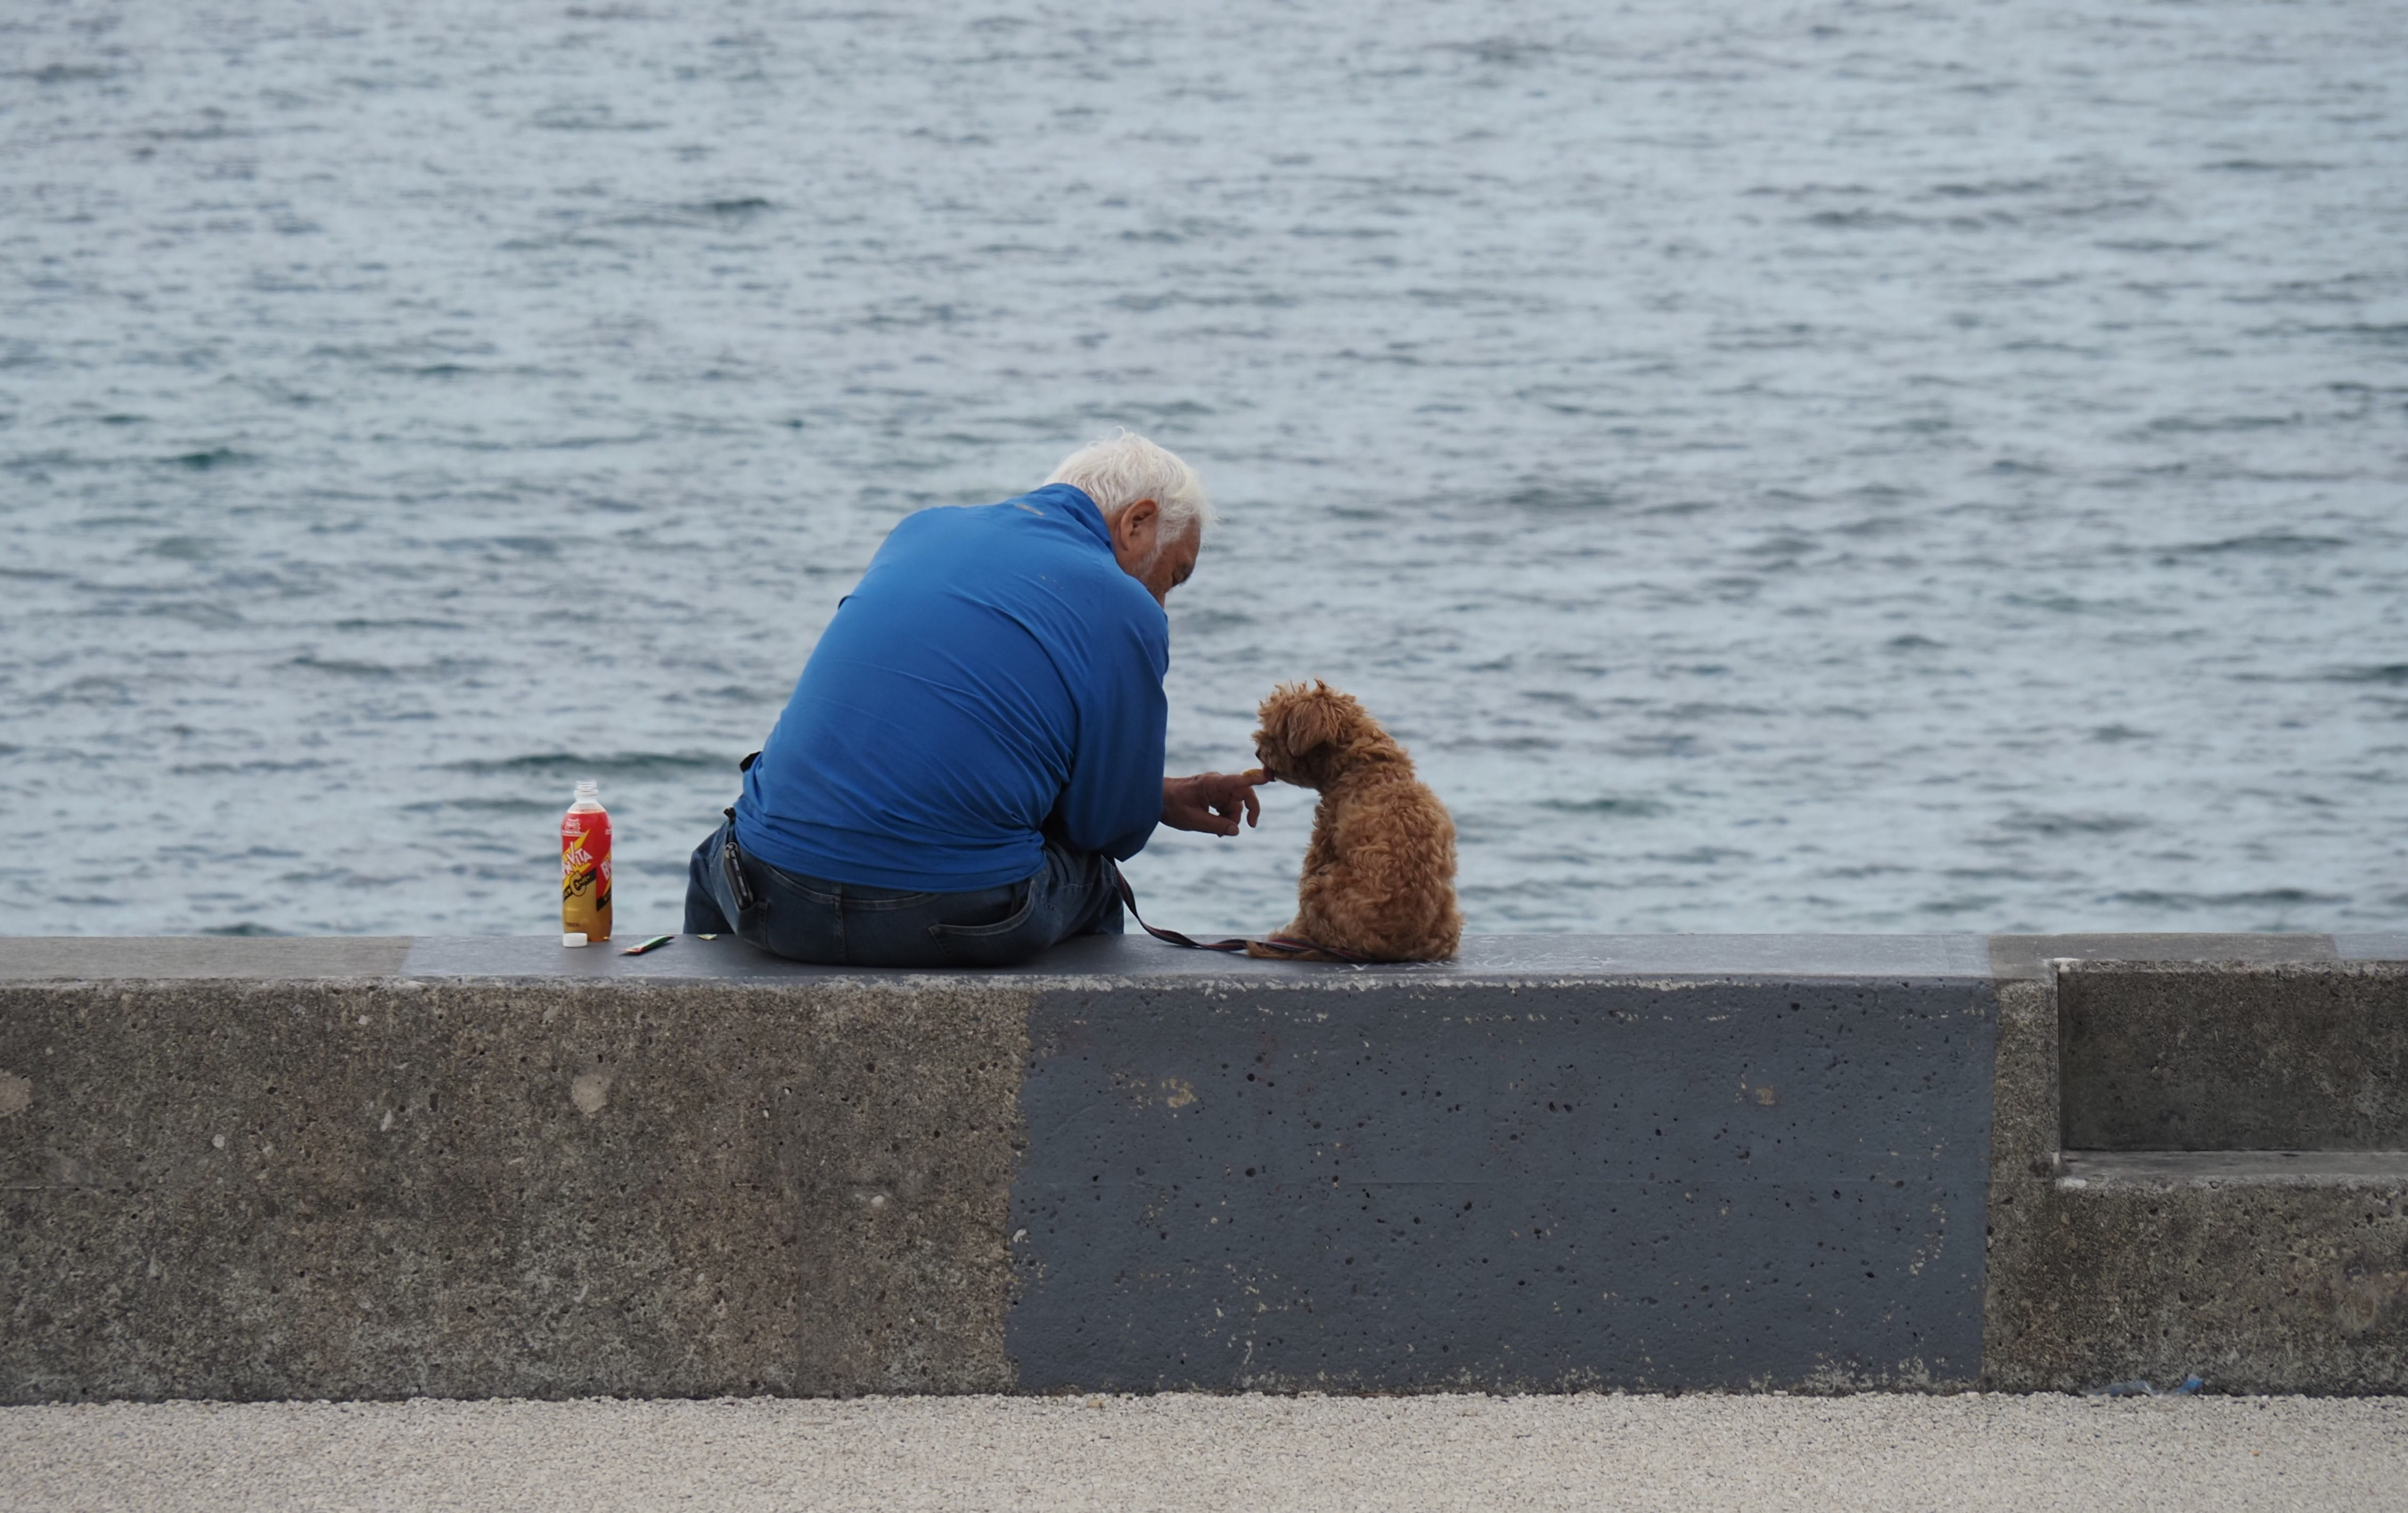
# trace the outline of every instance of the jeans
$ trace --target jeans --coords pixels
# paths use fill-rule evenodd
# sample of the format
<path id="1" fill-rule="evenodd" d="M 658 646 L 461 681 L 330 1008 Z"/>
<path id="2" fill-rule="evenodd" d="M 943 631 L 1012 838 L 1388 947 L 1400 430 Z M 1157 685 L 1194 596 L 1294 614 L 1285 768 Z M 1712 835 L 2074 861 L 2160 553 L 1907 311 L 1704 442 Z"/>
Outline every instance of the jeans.
<path id="1" fill-rule="evenodd" d="M 688 934 L 731 934 L 789 960 L 833 966 L 924 968 L 1010 966 L 1026 960 L 1059 941 L 1088 933 L 1119 934 L 1124 929 L 1115 868 L 1103 854 L 1073 851 L 1048 839 L 1040 871 L 1017 882 L 975 891 L 945 893 L 877 888 L 809 877 L 785 871 L 741 851 L 729 822 L 717 829 L 691 856 L 683 929 Z M 728 869 L 740 872 L 742 896 Z"/>

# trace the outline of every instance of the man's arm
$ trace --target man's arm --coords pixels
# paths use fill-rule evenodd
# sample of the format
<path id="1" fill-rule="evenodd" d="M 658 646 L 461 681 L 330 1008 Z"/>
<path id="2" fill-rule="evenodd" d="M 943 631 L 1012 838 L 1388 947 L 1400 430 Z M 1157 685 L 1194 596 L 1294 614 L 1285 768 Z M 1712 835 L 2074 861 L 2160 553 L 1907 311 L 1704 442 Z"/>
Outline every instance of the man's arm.
<path id="1" fill-rule="evenodd" d="M 1254 787 L 1269 780 L 1259 768 L 1239 774 L 1208 773 L 1164 780 L 1161 823 L 1175 829 L 1231 837 L 1240 832 L 1240 814 L 1249 827 L 1259 823 L 1259 800 Z"/>
<path id="2" fill-rule="evenodd" d="M 1068 677 L 1076 705 L 1070 768 L 1055 814 L 1064 840 L 1076 850 L 1097 851 L 1125 861 L 1140 852 L 1162 817 L 1156 784 L 1164 768 L 1168 713 L 1162 684 L 1168 662 L 1167 625 L 1154 605 L 1145 603 L 1152 617 L 1137 617 L 1086 641 L 1085 656 Z"/>

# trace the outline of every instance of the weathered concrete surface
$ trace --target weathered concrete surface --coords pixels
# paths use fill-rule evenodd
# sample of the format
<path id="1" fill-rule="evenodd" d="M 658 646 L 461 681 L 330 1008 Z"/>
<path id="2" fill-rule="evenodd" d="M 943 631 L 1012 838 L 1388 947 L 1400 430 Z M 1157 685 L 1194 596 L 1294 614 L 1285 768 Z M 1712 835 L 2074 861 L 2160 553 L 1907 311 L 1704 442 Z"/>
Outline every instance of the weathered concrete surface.
<path id="1" fill-rule="evenodd" d="M 1030 1159 L 1014 1190 L 1015 1258 L 1024 1287 L 1008 1336 L 1025 1389 L 1557 1390 L 1586 1386 L 1851 1389 L 1967 1385 L 1979 1376 L 1994 991 L 1985 978 L 1674 979 L 1262 990 L 1053 992 L 1035 1011 L 1025 1090 Z"/>
<path id="2" fill-rule="evenodd" d="M 2058 1166 L 2057 1024 L 2054 980 L 2007 979 L 1999 982 L 2000 1018 L 1993 1072 L 1993 1120 L 1989 1160 L 1982 1386 L 2027 1386 L 2033 1370 L 2024 1360 L 2041 1342 L 2026 1340 L 2039 1319 L 2044 1326 L 2051 1300 L 2034 1293 L 2034 1275 L 2046 1267 L 2052 1186 Z"/>
<path id="3" fill-rule="evenodd" d="M 0 1397 L 945 1391 L 1109 1387 L 1923 1386 L 2068 1388 L 2198 1370 L 2222 1390 L 2399 1391 L 2408 1270 L 2399 1119 L 2401 964 L 2369 964 L 2395 937 L 2153 937 L 2152 951 L 2229 965 L 2115 964 L 2133 938 L 1571 937 L 1472 941 L 1458 963 L 1369 970 L 1180 954 L 1140 938 L 1083 941 L 1018 973 L 915 976 L 795 967 L 723 940 L 632 958 L 533 941 L 0 942 Z M 2280 1138 L 2299 1154 L 2063 1151 L 2058 959 L 2084 1021 L 2073 1081 L 2116 1062 L 2114 1138 Z"/>
<path id="4" fill-rule="evenodd" d="M 2408 963 L 2199 964 L 2157 961 L 2068 964 L 2058 976 L 2063 1145 L 2069 1150 L 2408 1149 Z"/>
<path id="5" fill-rule="evenodd" d="M 2369 1060 L 2335 1026 L 2381 1027 L 2400 991 L 2401 968 L 2345 962 L 2223 964 L 2068 962 L 2053 994 L 2041 983 L 2003 985 L 1984 1377 L 1995 1389 L 2081 1391 L 2116 1380 L 2201 1376 L 2221 1391 L 2390 1392 L 2408 1385 L 2408 1159 L 2366 1151 L 2348 1100 Z M 2300 1153 L 2059 1150 L 2059 1127 L 2134 1140 L 2319 1133 L 2339 1148 Z M 2101 1059 L 2115 1067 L 2117 1108 L 2131 1108 L 2135 1088 L 2158 1090 L 2152 1114 L 2119 1124 L 2057 1110 L 2057 1045 L 2067 1046 L 2064 1100 L 2105 1097 Z M 2068 1001 L 2114 1030 L 2076 1037 L 2057 1023 Z M 2376 1100 L 2357 1111 L 2379 1130 L 2390 1105 Z M 2219 1098 L 2235 1105 L 2229 1115 L 2178 1101 Z"/>
<path id="6" fill-rule="evenodd" d="M 818 988 L 378 983 L 130 983 L 0 987 L 0 1395 L 15 1402 L 82 1397 L 456 1396 L 995 1390 L 1011 1379 L 1000 1349 L 1006 1215 L 1027 995 L 980 982 L 822 985 Z"/>
<path id="7" fill-rule="evenodd" d="M 2408 1386 L 2408 1174 L 2321 1182 L 2262 1177 L 2244 1171 L 2100 1180 L 2073 1176 L 2059 1181 L 2039 1204 L 2022 1264 L 1999 1275 L 1996 1293 L 2002 1347 L 1988 1362 L 1991 1384 L 2012 1390 L 2083 1390 L 2138 1376 L 2164 1382 L 2195 1372 L 2224 1391 L 2398 1392 Z"/>

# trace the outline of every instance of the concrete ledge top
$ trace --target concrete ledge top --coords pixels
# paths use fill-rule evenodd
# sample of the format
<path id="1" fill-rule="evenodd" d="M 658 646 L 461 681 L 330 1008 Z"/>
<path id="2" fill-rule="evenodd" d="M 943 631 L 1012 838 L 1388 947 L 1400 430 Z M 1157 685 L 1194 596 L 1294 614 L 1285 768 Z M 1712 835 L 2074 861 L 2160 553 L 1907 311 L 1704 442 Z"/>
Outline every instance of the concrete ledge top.
<path id="1" fill-rule="evenodd" d="M 1979 980 L 2040 978 L 2052 959 L 2241 961 L 2408 960 L 2408 933 L 2355 935 L 2143 934 L 2132 935 L 1539 935 L 1467 937 L 1454 962 L 1374 967 L 1267 961 L 1168 946 L 1141 934 L 1090 937 L 1065 944 L 1021 969 L 945 974 L 1000 979 L 1085 977 L 1140 982 L 1468 981 L 1685 977 L 1860 977 Z M 388 978 L 503 978 L 771 983 L 915 975 L 874 969 L 819 968 L 781 960 L 733 940 L 681 937 L 642 958 L 622 955 L 633 933 L 609 945 L 566 950 L 552 937 L 0 937 L 0 981 Z"/>
<path id="2" fill-rule="evenodd" d="M 1257 960 L 1231 954 L 1178 949 L 1141 934 L 1088 937 L 1068 942 L 1023 967 L 975 974 L 1005 979 L 1082 977 L 1190 984 L 1200 981 L 1448 980 L 1745 975 L 1819 976 L 1987 977 L 1988 970 L 1980 937 L 1627 936 L 1553 935 L 1467 937 L 1455 961 L 1364 967 L 1337 963 Z M 738 942 L 682 939 L 638 958 L 613 950 L 565 950 L 550 942 L 503 938 L 423 938 L 412 944 L 403 973 L 425 977 L 554 975 L 666 978 L 763 978 L 892 976 L 905 973 L 806 967 L 767 956 Z"/>
<path id="3" fill-rule="evenodd" d="M 325 937 L 98 936 L 93 937 L 0 937 L 0 981 L 231 978 L 276 979 L 382 977 L 399 974 L 412 943 L 409 937 Z"/>
<path id="4" fill-rule="evenodd" d="M 2408 1150 L 2211 1150 L 2207 1151 L 2065 1151 L 2057 1187 L 2077 1191 L 2086 1188 L 2250 1185 L 2370 1185 L 2408 1189 Z"/>

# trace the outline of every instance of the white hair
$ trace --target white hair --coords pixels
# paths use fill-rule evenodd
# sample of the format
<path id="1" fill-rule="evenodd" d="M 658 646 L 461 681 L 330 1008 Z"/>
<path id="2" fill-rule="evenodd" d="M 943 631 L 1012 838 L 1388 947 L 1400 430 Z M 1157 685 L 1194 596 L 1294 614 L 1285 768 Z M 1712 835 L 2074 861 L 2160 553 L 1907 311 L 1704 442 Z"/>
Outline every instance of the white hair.
<path id="1" fill-rule="evenodd" d="M 1195 468 L 1170 452 L 1142 437 L 1124 430 L 1078 450 L 1063 460 L 1045 483 L 1069 483 L 1088 495 L 1108 522 L 1114 522 L 1134 502 L 1154 499 L 1160 511 L 1159 542 L 1179 540 L 1218 519 Z"/>

